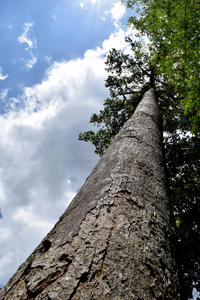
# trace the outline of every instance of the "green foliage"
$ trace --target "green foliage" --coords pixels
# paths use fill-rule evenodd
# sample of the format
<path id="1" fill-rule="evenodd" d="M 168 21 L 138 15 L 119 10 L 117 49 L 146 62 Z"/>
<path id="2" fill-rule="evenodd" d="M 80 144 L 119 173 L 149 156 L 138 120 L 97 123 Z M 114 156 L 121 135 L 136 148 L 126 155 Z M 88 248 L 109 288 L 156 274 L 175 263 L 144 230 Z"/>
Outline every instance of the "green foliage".
<path id="1" fill-rule="evenodd" d="M 129 18 L 129 24 L 133 24 L 141 33 L 147 35 L 151 43 L 152 57 L 156 64 L 157 73 L 158 72 L 166 75 L 169 81 L 179 93 L 181 96 L 180 103 L 184 110 L 185 115 L 190 117 L 193 132 L 197 133 L 200 126 L 200 75 L 200 39 L 199 30 L 200 8 L 200 4 L 198 0 L 181 0 L 177 1 L 169 0 L 154 0 L 144 1 L 140 0 L 136 1 L 126 1 L 128 6 L 132 8 L 136 5 L 140 5 L 141 11 L 139 18 L 133 17 Z"/>
<path id="2" fill-rule="evenodd" d="M 97 126 L 97 132 L 89 131 L 80 134 L 78 139 L 93 142 L 97 154 L 102 155 L 116 134 L 132 114 L 145 92 L 151 87 L 156 87 L 158 102 L 163 119 L 165 156 L 169 191 L 177 224 L 179 243 L 179 259 L 184 276 L 183 283 L 183 299 L 191 299 L 193 286 L 200 292 L 200 219 L 199 214 L 200 210 L 199 191 L 200 184 L 199 180 L 200 176 L 200 84 L 199 80 L 200 44 L 199 33 L 200 3 L 196 0 L 181 0 L 177 1 L 167 0 L 126 0 L 127 5 L 141 13 L 139 17 L 131 17 L 128 22 L 140 31 L 141 41 L 148 37 L 148 51 L 144 51 L 142 43 L 133 41 L 129 38 L 126 38 L 132 49 L 132 55 L 127 55 L 114 49 L 108 53 L 106 62 L 108 74 L 106 85 L 110 92 L 110 98 L 105 100 L 104 107 L 99 114 L 92 114 L 90 122 Z"/>
<path id="3" fill-rule="evenodd" d="M 185 295 L 185 299 L 192 299 L 192 288 L 194 287 L 200 292 L 200 255 L 199 257 L 200 249 L 200 222 L 199 218 L 200 206 L 199 196 L 200 178 L 200 155 L 199 151 L 200 147 L 200 135 L 185 135 L 184 137 L 179 134 L 173 134 L 165 138 L 165 147 L 167 170 L 167 175 L 171 200 L 173 204 L 174 212 L 176 218 L 180 249 L 178 254 L 184 275 L 183 294 Z"/>
<path id="4" fill-rule="evenodd" d="M 101 156 L 125 122 L 128 120 L 133 113 L 136 107 L 142 98 L 145 91 L 149 90 L 150 84 L 146 81 L 147 76 L 151 76 L 151 67 L 148 67 L 148 58 L 139 54 L 134 59 L 114 49 L 108 53 L 106 63 L 109 76 L 108 77 L 105 84 L 109 89 L 111 97 L 106 99 L 104 103 L 104 109 L 100 111 L 99 115 L 93 114 L 90 119 L 90 122 L 97 126 L 98 130 L 96 132 L 92 131 L 89 131 L 79 134 L 79 140 L 90 141 L 95 147 L 95 152 Z"/>

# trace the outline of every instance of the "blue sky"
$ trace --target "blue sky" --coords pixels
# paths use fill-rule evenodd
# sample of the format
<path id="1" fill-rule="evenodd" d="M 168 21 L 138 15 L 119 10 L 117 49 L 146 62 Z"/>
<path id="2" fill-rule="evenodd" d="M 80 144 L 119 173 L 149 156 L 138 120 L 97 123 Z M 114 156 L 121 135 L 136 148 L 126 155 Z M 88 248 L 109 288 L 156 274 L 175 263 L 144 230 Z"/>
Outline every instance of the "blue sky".
<path id="1" fill-rule="evenodd" d="M 135 34 L 133 30 L 127 28 L 126 23 L 128 13 L 119 0 L 8 0 L 1 0 L 0 19 L 0 149 L 1 156 L 0 163 L 0 285 L 5 284 L 17 269 L 19 265 L 23 262 L 50 230 L 64 211 L 99 159 L 94 153 L 94 148 L 91 144 L 78 141 L 78 133 L 92 128 L 89 119 L 92 113 L 97 113 L 102 107 L 104 101 L 109 95 L 105 85 L 107 74 L 105 70 L 105 59 L 104 54 L 113 48 L 122 49 L 127 53 L 131 50 L 125 42 L 125 36 Z"/>
<path id="2" fill-rule="evenodd" d="M 114 1 L 98 1 L 90 1 L 44 0 L 40 1 L 24 0 L 17 1 L 11 0 L 2 0 L 0 14 L 1 21 L 0 26 L 1 39 L 0 44 L 0 63 L 2 76 L 8 75 L 7 80 L 1 80 L 1 88 L 8 89 L 8 97 L 14 97 L 22 90 L 24 86 L 29 86 L 41 81 L 49 64 L 53 61 L 69 60 L 75 58 L 83 56 L 86 49 L 92 49 L 102 44 L 102 41 L 108 38 L 113 29 L 113 23 L 112 14 L 108 13 L 113 7 Z"/>

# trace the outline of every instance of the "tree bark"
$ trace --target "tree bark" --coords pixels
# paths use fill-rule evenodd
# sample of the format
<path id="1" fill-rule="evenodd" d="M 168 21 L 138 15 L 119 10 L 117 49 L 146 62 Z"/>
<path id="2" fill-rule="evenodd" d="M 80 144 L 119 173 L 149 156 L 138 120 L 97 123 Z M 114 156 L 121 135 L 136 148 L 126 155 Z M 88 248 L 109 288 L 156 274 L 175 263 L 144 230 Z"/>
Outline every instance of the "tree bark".
<path id="1" fill-rule="evenodd" d="M 174 236 L 174 225 L 171 215 L 169 201 L 166 190 L 164 162 L 163 164 L 161 119 L 155 99 L 155 89 L 150 89 L 144 96 L 133 115 L 126 123 L 111 144 L 78 193 L 52 230 L 31 255 L 20 267 L 10 280 L 0 291 L 1 299 L 60 299 L 69 300 L 84 299 L 127 300 L 134 299 L 139 300 L 163 299 L 180 300 L 178 270 L 175 255 Z"/>

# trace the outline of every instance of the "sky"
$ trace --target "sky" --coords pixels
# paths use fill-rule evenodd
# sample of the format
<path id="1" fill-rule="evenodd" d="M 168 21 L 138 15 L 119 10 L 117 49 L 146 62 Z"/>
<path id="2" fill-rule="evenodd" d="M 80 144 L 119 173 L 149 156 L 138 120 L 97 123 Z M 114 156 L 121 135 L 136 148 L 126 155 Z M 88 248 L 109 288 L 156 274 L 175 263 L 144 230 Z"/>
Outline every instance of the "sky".
<path id="1" fill-rule="evenodd" d="M 94 147 L 89 143 L 78 141 L 79 132 L 95 128 L 88 122 L 92 113 L 98 113 L 109 93 L 105 86 L 105 80 L 107 76 L 105 69 L 105 54 L 113 48 L 129 51 L 125 40 L 126 36 L 134 34 L 133 30 L 127 27 L 127 17 L 129 13 L 119 0 L 1 0 L 0 21 L 0 155 L 0 285 L 4 285 L 23 262 L 51 229 L 65 210 L 100 158 L 94 152 Z"/>

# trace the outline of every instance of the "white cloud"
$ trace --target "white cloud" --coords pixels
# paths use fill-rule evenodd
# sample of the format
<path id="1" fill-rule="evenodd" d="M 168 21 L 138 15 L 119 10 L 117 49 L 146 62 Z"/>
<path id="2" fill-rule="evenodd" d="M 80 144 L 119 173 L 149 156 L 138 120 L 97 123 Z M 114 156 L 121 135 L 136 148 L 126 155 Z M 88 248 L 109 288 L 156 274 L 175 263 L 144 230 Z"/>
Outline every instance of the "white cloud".
<path id="1" fill-rule="evenodd" d="M 0 276 L 4 276 L 6 272 L 6 268 L 11 265 L 12 262 L 14 257 L 14 253 L 13 255 L 10 251 L 9 253 L 5 253 L 3 257 L 0 257 Z M 9 272 L 12 269 L 11 266 Z"/>
<path id="2" fill-rule="evenodd" d="M 26 67 L 28 69 L 34 68 L 32 67 L 36 64 L 37 60 L 37 57 L 35 56 L 31 53 L 32 55 L 31 54 L 32 58 L 25 62 L 27 63 L 25 65 Z"/>
<path id="3" fill-rule="evenodd" d="M 56 22 L 57 19 L 54 13 L 52 16 L 52 17 Z"/>
<path id="4" fill-rule="evenodd" d="M 123 30 L 119 30 L 102 43 L 102 47 L 86 51 L 84 57 L 70 61 L 54 62 L 48 69 L 41 83 L 28 87 L 24 87 L 23 95 L 14 100 L 24 104 L 24 108 L 17 111 L 12 111 L 6 116 L 0 116 L 0 150 L 1 154 L 0 167 L 0 207 L 3 217 L 0 221 L 0 233 L 3 237 L 0 241 L 0 283 L 4 284 L 19 266 L 33 250 L 61 215 L 96 163 L 98 159 L 91 144 L 78 141 L 78 135 L 81 131 L 90 130 L 92 125 L 88 123 L 91 114 L 102 108 L 103 102 L 108 96 L 108 91 L 104 86 L 107 75 L 104 62 L 103 54 L 114 47 L 120 49 L 126 46 L 124 39 L 127 34 Z"/>
<path id="5" fill-rule="evenodd" d="M 1 240 L 2 242 L 7 240 L 9 237 L 11 233 L 10 228 L 0 228 L 0 232 Z"/>
<path id="6" fill-rule="evenodd" d="M 25 226 L 29 227 L 33 229 L 39 230 L 42 228 L 46 230 L 44 231 L 49 231 L 53 226 L 54 224 L 41 218 L 36 209 L 35 210 L 34 212 L 34 207 L 31 206 L 31 205 L 28 207 L 18 207 L 14 213 L 13 216 L 13 220 L 22 224 Z"/>
<path id="7" fill-rule="evenodd" d="M 6 80 L 4 79 L 8 78 L 9 75 L 7 74 L 8 75 L 3 75 L 3 69 L 4 68 L 0 67 L 0 80 Z"/>
<path id="8" fill-rule="evenodd" d="M 26 45 L 25 50 L 29 53 L 30 57 L 31 58 L 27 60 L 21 59 L 26 62 L 25 63 L 26 68 L 29 69 L 33 68 L 33 67 L 37 61 L 37 57 L 34 55 L 33 50 L 35 48 L 37 48 L 37 42 L 35 38 L 32 38 L 32 40 L 29 36 L 29 32 L 32 27 L 33 27 L 34 23 L 25 23 L 24 26 L 24 30 L 22 34 L 18 37 L 18 41 L 20 44 L 24 44 Z"/>
<path id="9" fill-rule="evenodd" d="M 126 8 L 124 4 L 120 1 L 113 3 L 113 8 L 109 11 L 104 12 L 107 14 L 111 14 L 112 18 L 114 22 L 115 27 L 119 28 L 120 22 L 120 21 L 123 17 L 126 11 Z"/>
<path id="10" fill-rule="evenodd" d="M 116 32 L 110 35 L 109 39 L 104 40 L 102 47 L 98 47 L 94 50 L 91 49 L 86 51 L 85 53 L 85 57 L 87 58 L 98 57 L 102 56 L 107 53 L 107 52 L 113 48 L 117 49 L 118 50 L 123 50 L 125 54 L 129 54 L 131 51 L 131 47 L 125 42 L 125 38 L 128 36 L 132 37 L 134 39 L 138 39 L 134 36 L 137 32 L 138 31 L 131 29 L 133 28 L 127 28 L 129 29 L 125 32 L 124 30 L 120 29 Z"/>
<path id="11" fill-rule="evenodd" d="M 37 56 L 36 58 L 30 50 L 30 54 L 31 58 L 28 60 L 27 61 L 23 59 L 21 60 L 25 61 L 25 65 L 27 69 L 29 69 L 34 68 L 32 67 L 36 64 L 37 60 Z"/>
<path id="12" fill-rule="evenodd" d="M 27 44 L 27 48 L 26 49 L 28 50 L 33 48 L 36 41 L 34 40 L 36 39 L 32 40 L 28 37 L 28 35 L 29 31 L 34 24 L 32 23 L 25 23 L 24 26 L 24 31 L 22 35 L 18 37 L 19 44 L 20 43 L 24 44 L 23 43 Z"/>
<path id="13" fill-rule="evenodd" d="M 123 5 L 121 1 L 117 1 L 119 2 L 114 3 L 114 7 L 112 8 L 110 12 L 111 14 L 113 19 L 117 21 L 123 18 L 124 15 L 126 11 L 125 5 Z"/>
<path id="14" fill-rule="evenodd" d="M 8 94 L 9 90 L 8 88 L 6 89 L 4 89 L 0 91 L 0 101 L 4 101 L 6 98 Z"/>

